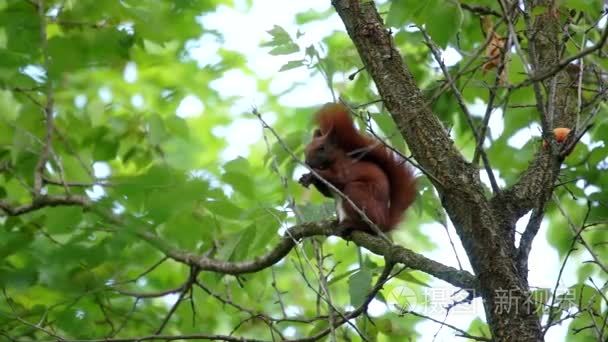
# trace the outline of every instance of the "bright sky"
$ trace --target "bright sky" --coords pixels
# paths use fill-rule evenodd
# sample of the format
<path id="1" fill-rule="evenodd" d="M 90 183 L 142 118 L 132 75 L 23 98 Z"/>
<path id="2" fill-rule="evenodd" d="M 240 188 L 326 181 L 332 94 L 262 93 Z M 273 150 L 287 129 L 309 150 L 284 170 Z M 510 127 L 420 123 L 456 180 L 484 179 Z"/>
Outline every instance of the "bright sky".
<path id="1" fill-rule="evenodd" d="M 275 25 L 281 25 L 294 37 L 298 29 L 305 34 L 297 40 L 303 47 L 317 42 L 335 30 L 343 30 L 343 26 L 337 15 L 333 14 L 328 20 L 298 27 L 295 23 L 295 14 L 310 9 L 324 11 L 330 6 L 330 0 L 287 1 L 278 0 L 253 1 L 253 8 L 247 9 L 242 0 L 237 0 L 235 8 L 220 6 L 215 13 L 205 15 L 199 20 L 205 28 L 220 31 L 225 41 L 219 42 L 212 34 L 204 34 L 190 49 L 191 56 L 202 66 L 219 62 L 220 56 L 216 53 L 220 47 L 240 52 L 246 56 L 248 66 L 259 78 L 272 78 L 271 89 L 272 93 L 279 93 L 287 89 L 295 82 L 302 84 L 288 94 L 281 96 L 280 103 L 287 107 L 299 107 L 325 103 L 333 99 L 321 75 L 311 77 L 307 68 L 299 68 L 284 72 L 277 72 L 286 62 L 302 56 L 270 56 L 267 48 L 260 47 L 260 42 L 270 37 L 266 32 Z M 211 83 L 212 87 L 227 97 L 237 95 L 240 99 L 232 106 L 231 113 L 236 115 L 249 111 L 253 104 L 263 110 L 266 96 L 258 91 L 255 79 L 239 70 L 232 70 L 225 73 L 223 77 Z M 561 263 L 555 250 L 546 243 L 547 225 L 544 221 L 534 243 L 530 257 L 530 285 L 537 287 L 553 287 Z M 237 119 L 230 126 L 218 128 L 213 133 L 225 137 L 232 143 L 223 154 L 223 159 L 228 160 L 240 155 L 245 157 L 249 154 L 247 146 L 261 139 L 261 129 L 257 121 L 246 119 Z M 428 224 L 422 229 L 439 247 L 431 252 L 423 253 L 428 257 L 458 268 L 444 228 L 437 224 Z M 471 307 L 464 306 L 461 313 L 451 313 L 446 322 L 466 330 L 475 315 L 484 316 L 481 300 L 476 299 Z M 196 97 L 190 95 L 182 103 L 176 114 L 183 117 L 204 115 L 205 105 Z M 508 143 L 515 147 L 520 147 L 533 136 L 540 136 L 539 128 L 532 126 L 517 133 Z M 418 325 L 418 330 L 423 336 L 421 341 L 431 341 L 440 327 L 436 323 L 426 322 Z M 490 124 L 490 134 L 496 138 L 504 129 L 502 114 L 497 110 L 493 115 Z M 457 248 L 457 252 L 466 269 L 471 270 L 465 253 L 451 224 L 449 230 Z M 563 341 L 567 324 L 550 329 L 546 341 Z M 571 285 L 576 279 L 575 267 L 566 267 L 562 286 Z M 444 326 L 436 337 L 434 341 L 451 341 L 454 337 L 454 332 Z M 454 289 L 441 281 L 435 280 L 431 283 L 432 289 L 444 289 L 448 296 Z M 460 57 L 454 50 L 448 49 L 443 56 L 449 64 L 456 63 Z M 485 110 L 485 103 L 478 101 L 470 105 L 472 114 L 481 115 Z M 380 314 L 386 310 L 385 304 L 374 302 L 370 309 L 372 315 Z M 125 80 L 132 81 L 136 74 L 134 66 L 130 64 L 125 71 Z M 523 231 L 528 219 L 528 214 L 517 223 L 517 231 Z M 429 314 L 439 320 L 444 320 L 444 312 Z M 104 167 L 97 165 L 96 172 L 104 173 Z M 482 172 L 482 177 L 487 183 L 487 176 Z M 449 304 L 443 300 L 442 306 Z"/>

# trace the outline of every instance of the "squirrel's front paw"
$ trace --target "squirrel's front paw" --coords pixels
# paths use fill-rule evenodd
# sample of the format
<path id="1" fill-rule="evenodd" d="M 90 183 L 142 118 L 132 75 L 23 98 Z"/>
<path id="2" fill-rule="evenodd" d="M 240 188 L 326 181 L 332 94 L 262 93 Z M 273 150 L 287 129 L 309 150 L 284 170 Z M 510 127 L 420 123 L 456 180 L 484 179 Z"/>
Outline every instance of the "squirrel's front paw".
<path id="1" fill-rule="evenodd" d="M 313 183 L 314 175 L 311 173 L 307 173 L 303 175 L 300 178 L 298 182 L 302 185 L 307 188 Z"/>

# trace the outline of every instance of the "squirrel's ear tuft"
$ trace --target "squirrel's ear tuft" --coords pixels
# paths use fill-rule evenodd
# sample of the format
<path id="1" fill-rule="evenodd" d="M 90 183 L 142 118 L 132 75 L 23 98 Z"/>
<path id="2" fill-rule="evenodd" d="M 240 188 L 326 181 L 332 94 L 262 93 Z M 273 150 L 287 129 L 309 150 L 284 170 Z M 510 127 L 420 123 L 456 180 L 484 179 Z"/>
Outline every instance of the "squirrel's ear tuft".
<path id="1" fill-rule="evenodd" d="M 316 114 L 316 120 L 323 135 L 327 135 L 331 133 L 337 121 L 344 121 L 350 122 L 351 120 L 348 113 L 348 109 L 343 105 L 339 103 L 327 103 L 318 110 Z"/>
<path id="2" fill-rule="evenodd" d="M 331 113 L 342 112 L 348 112 L 348 108 L 342 104 L 340 103 L 330 102 L 325 104 L 320 108 L 319 112 L 327 112 Z"/>
<path id="3" fill-rule="evenodd" d="M 317 138 L 321 136 L 322 134 L 320 130 L 321 129 L 315 129 L 313 133 L 313 138 Z"/>

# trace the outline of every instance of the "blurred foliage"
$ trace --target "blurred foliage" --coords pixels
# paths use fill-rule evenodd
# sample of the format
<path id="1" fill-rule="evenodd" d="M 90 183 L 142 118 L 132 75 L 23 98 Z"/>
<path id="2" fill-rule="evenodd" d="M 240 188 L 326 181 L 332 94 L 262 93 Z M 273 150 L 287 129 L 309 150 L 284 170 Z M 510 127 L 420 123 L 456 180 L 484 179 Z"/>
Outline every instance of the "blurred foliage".
<path id="1" fill-rule="evenodd" d="M 226 159 L 224 152 L 236 143 L 221 133 L 241 126 L 254 133 L 263 126 L 250 112 L 235 112 L 232 105 L 239 97 L 224 95 L 209 84 L 234 70 L 256 77 L 242 52 L 220 48 L 218 62 L 201 65 L 188 53 L 201 35 L 211 35 L 221 40 L 222 32 L 207 29 L 201 15 L 214 12 L 220 6 L 234 6 L 231 0 L 139 1 L 48 0 L 45 8 L 47 44 L 40 42 L 41 21 L 34 0 L 0 0 L 0 198 L 14 206 L 31 204 L 35 165 L 44 146 L 45 127 L 43 111 L 50 85 L 55 105 L 52 156 L 45 168 L 47 194 L 65 195 L 67 181 L 71 194 L 91 197 L 97 210 L 84 210 L 78 207 L 48 207 L 15 217 L 0 217 L 0 284 L 4 292 L 0 305 L 0 335 L 24 341 L 48 340 L 46 333 L 22 322 L 31 322 L 68 338 L 87 339 L 151 335 L 161 324 L 176 297 L 134 298 L 117 290 L 151 293 L 176 288 L 188 279 L 189 268 L 165 257 L 157 248 L 135 237 L 133 231 L 153 231 L 171 246 L 229 261 L 250 260 L 275 246 L 283 229 L 296 223 L 292 203 L 297 203 L 304 221 L 332 215 L 327 199 L 296 184 L 300 170 L 285 147 L 299 155 L 310 136 L 311 116 L 319 102 L 311 98 L 309 108 L 286 108 L 279 99 L 283 94 L 272 93 L 271 79 L 256 78 L 258 91 L 268 97 L 259 112 L 276 114 L 271 125 L 283 140 L 279 142 L 268 130 L 265 137 L 246 147 L 248 158 Z M 423 25 L 440 48 L 448 47 L 465 56 L 449 70 L 457 74 L 484 40 L 477 17 L 454 1 L 394 1 L 379 6 L 416 80 L 430 97 L 442 83 L 420 33 L 409 25 Z M 313 245 L 306 240 L 299 249 L 271 269 L 238 277 L 202 272 L 199 283 L 228 301 L 276 318 L 326 315 L 326 307 L 317 305 L 318 276 Z M 305 67 L 312 75 L 322 75 L 328 86 L 354 104 L 373 103 L 379 98 L 367 72 L 348 78 L 362 65 L 347 34 L 339 30 L 317 38 L 315 45 L 302 45 L 297 34 L 273 24 L 272 16 L 267 17 L 269 34 L 258 42 L 270 55 L 289 55 L 290 62 L 276 68 L 277 73 Z M 607 108 L 604 103 L 586 141 L 567 159 L 556 195 L 576 224 L 608 221 L 608 131 Z M 238 335 L 270 339 L 269 327 L 262 319 L 249 319 L 251 314 L 218 300 L 197 286 L 171 317 L 164 334 L 216 333 L 229 334 L 236 325 Z M 519 149 L 508 141 L 527 127 L 537 128 L 538 115 L 530 105 L 534 98 L 530 86 L 512 92 L 508 111 L 496 111 L 492 118 L 505 124 L 503 132 L 492 132 L 488 152 L 493 167 L 508 186 L 516 180 L 541 144 L 533 136 Z M 324 242 L 324 269 L 332 272 L 329 285 L 334 305 L 340 309 L 357 307 L 381 271 L 382 259 L 332 238 Z M 420 197 L 400 231 L 393 236 L 397 242 L 422 253 L 435 247 L 432 236 L 420 229 L 424 223 L 445 222 L 445 215 L 429 180 L 420 175 Z M 399 341 L 417 336 L 414 327 L 420 319 L 388 311 L 372 320 L 361 317 L 354 324 L 372 340 Z M 475 143 L 453 96 L 446 91 L 431 105 L 453 135 L 456 146 L 471 158 Z M 377 103 L 360 109 L 360 124 L 368 124 L 405 154 L 407 147 L 387 112 Z M 548 240 L 564 257 L 573 239 L 566 220 L 554 204 L 548 208 Z M 486 101 L 489 95 L 482 85 L 492 82 L 494 75 L 475 72 L 467 82 L 458 81 L 467 102 Z M 430 277 L 408 273 L 387 283 L 376 299 L 382 303 L 393 289 L 406 285 L 421 293 Z M 583 284 L 591 277 L 605 277 L 594 264 L 580 264 L 578 289 L 584 288 L 599 312 L 606 310 L 594 288 Z M 602 260 L 608 260 L 608 232 L 604 223 L 582 233 Z M 276 325 L 287 336 L 309 336 L 327 327 L 325 321 L 302 323 L 283 321 Z M 302 12 L 293 19 L 301 29 L 332 19 L 328 0 L 328 10 Z M 597 18 L 600 1 L 570 0 L 562 3 Z M 200 115 L 180 117 L 176 113 L 186 97 L 202 103 Z M 522 62 L 514 57 L 509 61 L 508 81 L 521 81 Z M 123 224 L 116 227 L 99 214 L 105 210 L 121 217 Z M 483 321 L 473 321 L 470 333 L 488 334 Z M 469 1 L 499 11 L 493 0 Z M 583 327 L 591 318 L 584 314 L 570 324 Z M 584 341 L 586 334 L 571 335 L 571 341 Z M 606 71 L 608 60 L 592 60 Z M 597 31 L 590 31 L 587 37 L 597 39 Z M 576 53 L 576 46 L 568 46 L 568 53 Z M 584 92 L 585 101 L 595 94 Z"/>

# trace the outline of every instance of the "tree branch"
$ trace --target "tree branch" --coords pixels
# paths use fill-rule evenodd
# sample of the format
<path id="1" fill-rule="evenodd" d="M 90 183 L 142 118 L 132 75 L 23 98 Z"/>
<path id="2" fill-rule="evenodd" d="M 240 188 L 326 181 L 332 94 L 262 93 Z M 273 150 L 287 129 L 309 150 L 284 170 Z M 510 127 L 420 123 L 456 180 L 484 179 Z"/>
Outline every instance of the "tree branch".
<path id="1" fill-rule="evenodd" d="M 541 206 L 533 210 L 525 229 L 521 237 L 516 257 L 516 264 L 522 276 L 522 278 L 527 279 L 528 273 L 528 259 L 530 251 L 531 251 L 532 243 L 541 225 L 546 205 L 546 203 Z"/>
<path id="2" fill-rule="evenodd" d="M 338 235 L 339 229 L 335 221 L 322 221 L 305 223 L 289 228 L 276 246 L 266 254 L 247 261 L 230 262 L 203 257 L 185 251 L 177 250 L 149 231 L 141 231 L 136 234 L 156 247 L 172 259 L 198 268 L 202 271 L 210 271 L 234 275 L 256 272 L 266 268 L 278 262 L 287 255 L 300 239 L 315 236 L 327 236 Z M 474 276 L 466 271 L 461 271 L 432 260 L 401 246 L 392 245 L 380 238 L 360 231 L 355 231 L 351 234 L 343 238 L 369 250 L 374 253 L 388 257 L 393 263 L 401 263 L 407 267 L 427 273 L 460 288 L 471 290 L 477 289 L 477 282 Z"/>
<path id="3" fill-rule="evenodd" d="M 462 3 L 459 5 L 464 9 L 470 11 L 470 12 L 479 16 L 486 15 L 493 15 L 491 16 L 501 17 L 500 13 L 499 13 L 495 11 L 489 7 L 485 6 L 473 5 Z"/>
<path id="4" fill-rule="evenodd" d="M 167 296 L 167 295 L 183 291 L 185 286 L 188 284 L 188 280 L 187 282 L 175 288 L 170 289 L 156 292 L 136 292 L 128 290 L 125 290 L 117 288 L 112 288 L 112 290 L 123 295 L 138 298 L 136 299 L 149 298 L 155 298 Z"/>
<path id="5" fill-rule="evenodd" d="M 191 267 L 188 279 L 183 285 L 178 298 L 175 303 L 174 303 L 156 331 L 155 334 L 161 334 L 167 324 L 187 294 L 191 289 L 196 280 L 198 273 L 198 271 L 195 267 Z"/>
<path id="6" fill-rule="evenodd" d="M 16 216 L 34 211 L 45 207 L 68 206 L 79 206 L 86 207 L 90 205 L 90 201 L 86 196 L 72 195 L 61 196 L 49 195 L 43 195 L 34 199 L 32 203 L 18 206 L 16 207 L 11 206 L 7 201 L 0 201 L 0 209 L 5 212 L 9 216 Z"/>

